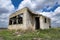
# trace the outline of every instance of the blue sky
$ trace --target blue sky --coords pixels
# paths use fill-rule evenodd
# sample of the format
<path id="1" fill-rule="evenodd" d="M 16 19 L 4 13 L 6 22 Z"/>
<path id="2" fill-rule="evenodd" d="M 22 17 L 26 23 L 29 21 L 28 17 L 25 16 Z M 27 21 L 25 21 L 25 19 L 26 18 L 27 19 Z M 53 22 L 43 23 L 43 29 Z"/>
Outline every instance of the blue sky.
<path id="1" fill-rule="evenodd" d="M 46 9 L 50 6 L 49 5 L 45 7 L 47 8 L 43 8 L 43 11 L 47 12 L 51 12 L 50 11 L 54 12 L 54 10 L 60 6 L 60 4 L 57 3 L 59 2 L 56 2 L 53 7 L 48 10 Z"/>
<path id="2" fill-rule="evenodd" d="M 19 10 L 25 7 L 27 7 L 32 10 L 37 12 L 45 16 L 47 16 L 51 18 L 51 22 L 52 26 L 60 26 L 60 10 L 59 12 L 60 8 L 60 0 L 7 0 L 3 1 L 5 0 L 0 0 L 0 27 L 4 28 L 8 26 L 8 22 L 9 18 L 8 18 L 10 14 L 14 13 L 16 10 Z"/>
<path id="3" fill-rule="evenodd" d="M 44 7 L 43 10 L 43 11 L 48 12 L 52 11 L 53 12 L 56 8 L 60 6 L 58 3 L 59 2 L 56 2 L 53 7 L 48 10 L 46 9 L 50 6 L 48 4 L 45 9 Z M 19 4 L 24 0 L 11 0 L 11 1 L 15 8 L 16 10 L 19 6 Z"/>
<path id="4" fill-rule="evenodd" d="M 15 8 L 16 10 L 18 8 L 20 3 L 22 3 L 20 2 L 24 0 L 11 0 L 11 1 Z"/>

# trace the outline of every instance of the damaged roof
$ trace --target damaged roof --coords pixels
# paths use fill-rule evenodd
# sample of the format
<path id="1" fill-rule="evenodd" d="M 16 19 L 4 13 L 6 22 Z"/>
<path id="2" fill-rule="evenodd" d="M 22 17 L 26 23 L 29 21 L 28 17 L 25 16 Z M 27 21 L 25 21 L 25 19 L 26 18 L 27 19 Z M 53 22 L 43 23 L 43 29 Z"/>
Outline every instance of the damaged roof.
<path id="1" fill-rule="evenodd" d="M 31 10 L 27 7 L 24 7 L 26 8 L 22 8 L 21 10 L 16 11 L 16 12 L 11 14 L 9 17 L 10 18 L 11 18 L 20 14 L 22 14 L 26 11 L 29 11 L 32 15 L 36 15 L 41 16 L 48 18 L 49 17 L 44 16 L 43 15 L 38 13 Z M 51 18 L 49 18 L 49 19 L 50 19 Z"/>

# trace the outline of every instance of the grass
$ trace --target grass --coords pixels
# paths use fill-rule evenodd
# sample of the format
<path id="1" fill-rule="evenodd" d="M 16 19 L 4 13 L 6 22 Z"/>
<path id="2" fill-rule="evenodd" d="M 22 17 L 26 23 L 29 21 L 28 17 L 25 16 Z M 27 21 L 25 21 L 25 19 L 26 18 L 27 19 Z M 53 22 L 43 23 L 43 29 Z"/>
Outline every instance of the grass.
<path id="1" fill-rule="evenodd" d="M 29 31 L 22 33 L 19 32 L 19 34 L 14 33 L 17 31 L 13 31 L 5 30 L 0 31 L 0 37 L 1 37 L 5 40 L 32 40 L 34 38 L 41 38 L 41 40 L 60 40 L 60 28 L 53 28 L 49 29 L 41 30 L 37 30 L 34 32 L 27 32 Z"/>

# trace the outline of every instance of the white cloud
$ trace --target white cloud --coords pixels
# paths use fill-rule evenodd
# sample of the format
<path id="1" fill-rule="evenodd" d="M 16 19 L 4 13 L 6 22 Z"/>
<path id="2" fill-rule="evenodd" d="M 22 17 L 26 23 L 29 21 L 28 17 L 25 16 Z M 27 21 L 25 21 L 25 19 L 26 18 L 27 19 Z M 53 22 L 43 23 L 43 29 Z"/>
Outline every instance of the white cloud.
<path id="1" fill-rule="evenodd" d="M 53 24 L 51 25 L 55 25 L 56 23 L 56 26 L 58 22 L 60 25 L 59 21 L 60 23 L 60 17 L 59 19 L 60 16 L 56 16 L 59 15 L 60 15 L 60 7 L 59 7 L 53 12 L 41 12 L 43 8 L 47 7 L 45 6 L 50 6 L 46 9 L 48 10 L 54 6 L 55 4 L 56 6 L 57 1 L 59 5 L 60 4 L 60 0 L 23 0 L 20 5 L 18 9 L 18 10 L 24 7 L 27 7 L 31 9 L 32 10 L 36 11 L 41 14 L 47 16 L 51 18 Z"/>
<path id="2" fill-rule="evenodd" d="M 60 13 L 60 7 L 58 7 L 55 11 L 56 14 L 57 12 Z"/>
<path id="3" fill-rule="evenodd" d="M 13 4 L 12 6 L 11 0 L 0 0 L 0 27 L 2 27 L 2 29 L 5 25 L 5 28 L 8 24 L 8 18 L 11 13 L 15 11 L 13 10 L 15 10 Z"/>
<path id="4" fill-rule="evenodd" d="M 11 0 L 0 0 L 0 8 L 5 8 L 9 10 L 9 11 L 14 10 L 14 6 L 12 5 Z"/>
<path id="5" fill-rule="evenodd" d="M 49 4 L 48 11 L 50 8 L 53 7 L 55 3 L 58 2 L 58 4 L 60 4 L 60 0 L 23 0 L 19 6 L 18 10 L 20 10 L 21 8 L 23 8 L 23 7 L 29 7 L 31 10 L 38 11 L 38 12 L 42 11 L 43 8 L 45 8 L 46 6 L 48 6 Z M 8 20 L 8 17 L 11 14 L 11 12 L 13 12 L 15 9 L 14 9 L 14 6 L 12 5 L 11 0 L 0 0 L 0 8 L 3 8 L 3 9 L 5 10 L 5 9 L 9 11 L 8 13 L 0 13 L 1 15 L 0 15 L 0 21 L 4 25 L 4 23 L 7 23 Z M 59 17 L 57 15 L 60 15 L 60 11 L 59 10 L 60 10 L 60 7 L 57 8 L 54 12 L 42 12 L 41 14 L 43 14 L 43 15 L 50 17 L 52 19 L 52 23 L 55 22 L 54 24 L 59 23 L 60 22 L 60 18 L 59 18 L 60 16 Z M 4 9 L 4 8 L 6 8 Z M 41 10 L 39 11 L 39 10 Z M 3 23 L 3 22 L 5 22 Z M 1 25 L 1 24 L 0 25 Z"/>
<path id="6" fill-rule="evenodd" d="M 53 12 L 45 12 L 39 13 L 43 15 L 51 18 L 51 22 L 52 26 L 58 26 L 59 27 L 60 26 L 60 7 L 59 7 Z M 59 25 L 58 25 L 58 24 L 59 24 Z"/>
<path id="7" fill-rule="evenodd" d="M 42 9 L 47 6 L 49 5 L 49 8 L 48 9 L 55 5 L 55 4 L 57 1 L 60 5 L 60 1 L 59 3 L 60 0 L 27 0 L 23 0 L 20 5 L 18 9 L 18 10 L 24 7 L 28 7 L 33 10 L 38 10 Z"/>
<path id="8" fill-rule="evenodd" d="M 35 0 L 25 0 L 21 2 L 21 3 L 18 9 L 24 8 L 23 7 L 28 7 L 33 10 L 33 9 L 36 9 L 37 6 L 37 3 L 38 1 Z M 40 2 L 40 1 L 39 2 Z M 35 3 L 36 2 L 36 3 Z"/>

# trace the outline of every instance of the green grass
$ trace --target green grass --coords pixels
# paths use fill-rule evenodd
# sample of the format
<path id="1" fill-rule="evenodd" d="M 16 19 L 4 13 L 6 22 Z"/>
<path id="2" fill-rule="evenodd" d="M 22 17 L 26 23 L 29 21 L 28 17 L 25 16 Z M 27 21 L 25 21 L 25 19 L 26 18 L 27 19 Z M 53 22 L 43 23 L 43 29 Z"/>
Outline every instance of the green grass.
<path id="1" fill-rule="evenodd" d="M 14 35 L 15 31 L 4 30 L 0 31 L 0 37 L 3 37 L 4 40 L 32 40 L 34 38 L 42 38 L 42 40 L 60 40 L 60 28 L 53 28 L 49 29 L 41 30 L 37 30 L 34 32 L 26 32 L 22 34 L 23 33 L 19 33 L 20 35 L 21 36 L 16 36 L 19 34 L 15 34 Z"/>

